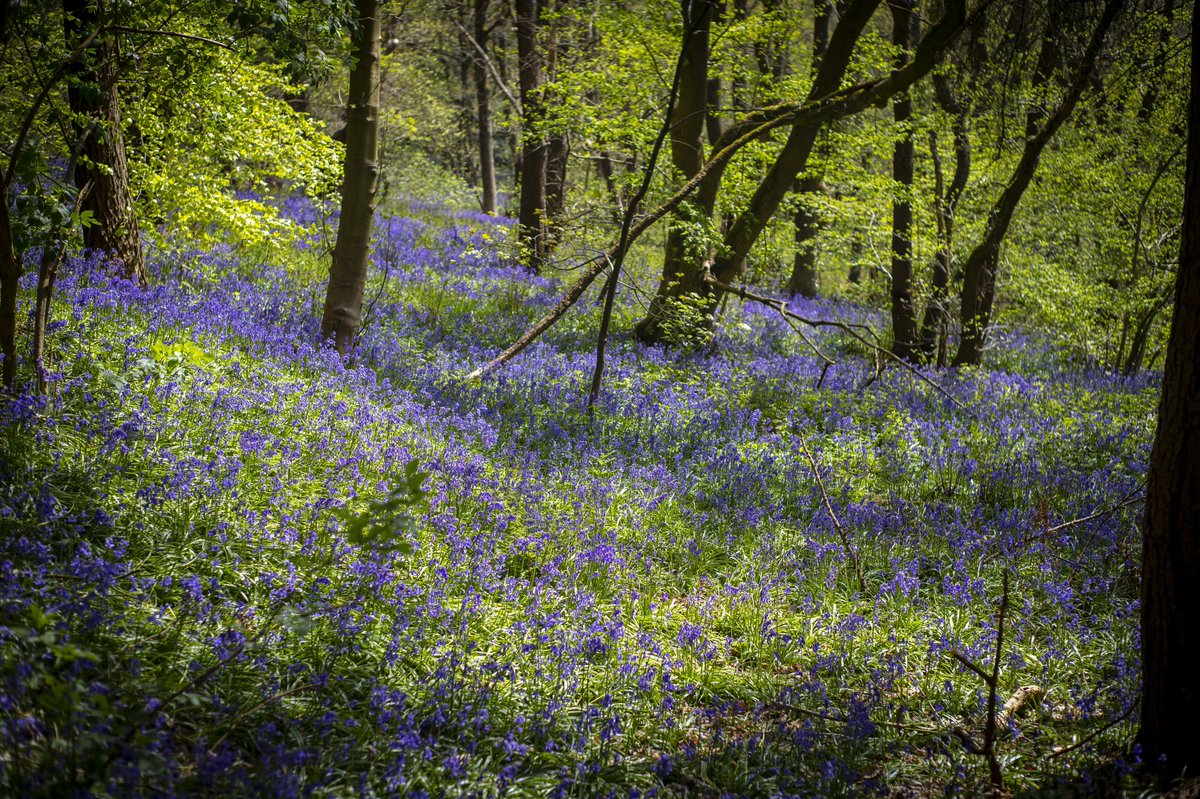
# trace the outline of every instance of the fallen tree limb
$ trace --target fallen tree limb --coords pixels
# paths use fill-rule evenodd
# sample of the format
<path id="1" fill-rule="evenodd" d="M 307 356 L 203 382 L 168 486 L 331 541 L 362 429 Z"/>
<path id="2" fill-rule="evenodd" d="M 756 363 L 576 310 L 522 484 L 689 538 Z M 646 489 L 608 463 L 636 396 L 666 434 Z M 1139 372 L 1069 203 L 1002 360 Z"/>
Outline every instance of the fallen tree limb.
<path id="1" fill-rule="evenodd" d="M 757 293 L 744 287 L 726 283 L 719 280 L 709 272 L 704 277 L 705 282 L 723 291 L 773 308 L 786 319 L 794 320 L 814 328 L 829 327 L 839 329 L 884 358 L 900 365 L 920 380 L 934 388 L 955 406 L 961 410 L 965 410 L 965 406 L 938 383 L 922 373 L 917 367 L 896 355 L 888 348 L 875 341 L 868 340 L 859 330 L 864 330 L 873 338 L 877 339 L 873 330 L 865 325 L 855 324 L 832 320 L 811 319 L 796 313 L 788 308 L 785 301 Z"/>

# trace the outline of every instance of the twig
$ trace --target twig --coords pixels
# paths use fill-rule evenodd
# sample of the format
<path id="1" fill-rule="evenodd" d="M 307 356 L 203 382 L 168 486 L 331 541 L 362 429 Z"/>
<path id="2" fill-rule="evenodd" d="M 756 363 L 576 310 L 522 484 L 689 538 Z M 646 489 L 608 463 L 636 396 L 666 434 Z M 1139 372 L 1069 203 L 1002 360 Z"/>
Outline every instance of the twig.
<path id="1" fill-rule="evenodd" d="M 129 33 L 160 37 L 177 38 L 200 42 L 232 51 L 232 45 L 202 36 L 173 31 L 148 29 L 119 25 L 109 25 L 104 29 Z"/>
<path id="2" fill-rule="evenodd" d="M 849 537 L 833 509 L 817 464 L 808 447 L 803 435 L 797 435 L 801 447 L 809 463 L 824 503 L 825 508 L 839 536 L 845 552 L 852 562 L 860 592 L 866 594 L 866 585 L 857 551 L 852 546 Z"/>
<path id="3" fill-rule="evenodd" d="M 1139 704 L 1140 694 L 1120 715 L 1072 745 L 1055 751 L 1048 755 L 1048 759 L 1056 758 L 1078 749 L 1089 743 L 1108 731 L 1127 720 Z"/>
<path id="4" fill-rule="evenodd" d="M 995 748 L 997 733 L 997 694 L 1000 666 L 1003 649 L 1005 619 L 1009 603 L 1009 574 L 1007 568 L 1003 573 L 1003 591 L 998 615 L 997 636 L 988 697 L 988 714 L 985 729 L 984 752 L 988 762 L 992 786 L 996 795 L 1000 795 L 1003 789 L 1003 779 Z"/>
<path id="5" fill-rule="evenodd" d="M 897 363 L 923 382 L 931 386 L 961 411 L 967 408 L 938 383 L 922 373 L 913 365 L 892 353 L 890 349 L 868 339 L 857 330 L 865 330 L 875 339 L 875 333 L 867 326 L 832 320 L 811 319 L 800 315 L 789 309 L 783 300 L 759 294 L 745 287 L 723 282 L 707 271 L 703 278 L 706 283 L 728 293 L 763 304 L 776 310 L 787 319 L 791 319 L 814 328 L 831 327 L 841 330 L 872 350 L 877 358 L 882 357 Z"/>
<path id="6" fill-rule="evenodd" d="M 997 710 L 997 697 L 1000 666 L 1003 650 L 1005 620 L 1009 605 L 1009 572 L 1005 568 L 1002 579 L 1002 596 L 997 615 L 997 635 L 991 672 L 989 673 L 957 650 L 952 650 L 949 654 L 982 679 L 988 688 L 987 714 L 985 722 L 983 746 L 978 746 L 966 731 L 956 727 L 955 732 L 962 740 L 969 753 L 981 755 L 987 760 L 993 795 L 998 797 L 1003 794 L 1003 777 L 996 749 L 998 723 Z"/>
<path id="7" fill-rule="evenodd" d="M 261 701 L 234 717 L 229 723 L 229 728 L 209 749 L 210 753 L 215 753 L 228 738 L 240 722 L 270 703 L 286 697 L 319 687 L 316 683 L 306 683 L 294 688 L 265 697 Z"/>

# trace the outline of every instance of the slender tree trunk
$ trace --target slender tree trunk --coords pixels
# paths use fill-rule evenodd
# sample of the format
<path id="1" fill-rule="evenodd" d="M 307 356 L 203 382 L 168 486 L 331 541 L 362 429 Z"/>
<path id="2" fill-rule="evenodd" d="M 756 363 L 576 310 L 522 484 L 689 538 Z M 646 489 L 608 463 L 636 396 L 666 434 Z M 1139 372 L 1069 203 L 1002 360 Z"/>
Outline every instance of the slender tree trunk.
<path id="1" fill-rule="evenodd" d="M 1070 85 L 1058 108 L 1036 135 L 1026 141 L 1022 157 L 1002 195 L 990 212 L 983 239 L 968 258 L 964 266 L 964 280 L 961 299 L 962 336 L 953 362 L 955 366 L 978 364 L 981 358 L 993 306 L 1001 243 L 1006 235 L 1019 202 L 1035 173 L 1045 147 L 1072 112 L 1089 81 L 1091 73 L 1107 32 L 1123 4 L 1123 0 L 1108 0 Z"/>
<path id="2" fill-rule="evenodd" d="M 545 240 L 544 247 L 547 258 L 556 248 L 562 233 L 561 224 L 566 209 L 567 191 L 567 173 L 570 150 L 570 138 L 566 131 L 556 131 L 547 137 L 545 177 Z M 554 99 L 546 95 L 545 81 L 557 81 L 559 60 L 564 54 L 564 40 L 561 34 L 562 19 L 556 16 L 548 27 L 548 40 L 545 47 L 546 57 L 544 68 L 542 95 L 543 112 Z M 565 3 L 561 1 L 557 7 L 561 9 Z"/>
<path id="3" fill-rule="evenodd" d="M 1172 775 L 1200 770 L 1200 684 L 1194 676 L 1200 658 L 1200 526 L 1200 5 L 1195 5 L 1192 14 L 1191 75 L 1185 191 L 1179 271 L 1175 289 L 1175 305 L 1164 370 L 1157 429 L 1150 460 L 1143 525 L 1143 556 L 1141 597 L 1142 695 L 1140 740 L 1144 762 L 1158 765 L 1160 756 L 1165 756 L 1164 769 Z"/>
<path id="4" fill-rule="evenodd" d="M 685 40 L 682 50 L 680 81 L 670 124 L 670 149 L 673 165 L 686 180 L 699 173 L 705 162 L 704 141 L 705 129 L 710 117 L 708 70 L 710 25 L 717 10 L 716 4 L 707 0 L 680 0 Z M 701 265 L 708 257 L 707 248 L 689 240 L 688 228 L 679 223 L 668 226 L 663 273 L 649 313 L 635 328 L 636 337 L 647 342 L 659 341 L 663 333 L 662 324 L 668 298 L 689 294 L 707 295 L 710 291 L 701 278 Z M 673 216 L 675 221 L 685 221 L 691 216 L 711 220 L 716 195 L 707 195 L 685 202 Z"/>
<path id="5" fill-rule="evenodd" d="M 491 98 L 487 69 L 483 54 L 476 52 L 473 64 L 473 78 L 475 86 L 478 129 L 478 142 L 481 190 L 481 208 L 484 213 L 493 214 L 497 211 L 497 189 Z M 486 50 L 488 37 L 487 23 L 489 0 L 474 0 L 473 24 L 475 41 L 479 48 Z"/>
<path id="6" fill-rule="evenodd" d="M 894 144 L 893 159 L 893 179 L 902 195 L 892 202 L 891 288 L 893 335 L 893 352 L 899 357 L 910 361 L 915 355 L 917 343 L 917 318 L 913 294 L 912 227 L 913 217 L 911 199 L 914 165 L 914 144 L 909 122 L 912 115 L 911 93 L 905 92 L 893 100 L 893 115 L 901 136 Z M 913 9 L 912 0 L 889 0 L 893 21 L 892 43 L 898 48 L 897 70 L 905 65 L 912 45 Z"/>
<path id="7" fill-rule="evenodd" d="M 542 54 L 538 44 L 538 31 L 542 4 L 537 0 L 516 0 L 516 16 L 519 90 L 522 107 L 522 125 L 520 165 L 520 196 L 518 216 L 518 239 L 522 255 L 531 271 L 537 272 L 543 267 L 547 256 L 546 239 L 546 188 L 549 147 L 543 132 L 539 130 L 543 117 L 541 89 L 543 75 Z"/>
<path id="8" fill-rule="evenodd" d="M 570 140 L 566 133 L 556 133 L 547 139 L 546 152 L 545 191 L 545 249 L 547 257 L 556 248 L 561 234 L 561 222 L 566 209 L 567 175 L 567 168 L 570 151 Z"/>
<path id="9" fill-rule="evenodd" d="M 795 249 L 792 271 L 785 289 L 787 294 L 814 297 L 819 293 L 815 240 L 821 229 L 821 220 L 815 205 L 811 200 L 823 187 L 823 176 L 819 171 L 811 170 L 797 182 L 795 189 L 800 196 L 793 222 Z M 813 57 L 811 68 L 815 82 L 821 62 L 828 48 L 834 11 L 834 0 L 814 0 Z"/>
<path id="10" fill-rule="evenodd" d="M 784 290 L 790 296 L 800 295 L 807 297 L 817 297 L 820 289 L 818 276 L 815 240 L 821 229 L 821 216 L 810 198 L 814 198 L 825 186 L 819 174 L 806 176 L 797 182 L 796 191 L 799 196 L 799 201 L 793 221 L 795 250 L 791 274 Z"/>
<path id="11" fill-rule="evenodd" d="M 354 65 L 350 75 L 341 210 L 322 322 L 322 334 L 326 339 L 332 336 L 339 352 L 344 356 L 349 353 L 361 328 L 363 303 L 369 260 L 375 194 L 379 172 L 378 155 L 378 131 L 380 98 L 379 83 L 381 12 L 379 0 L 356 0 L 355 6 L 358 25 L 353 38 Z"/>
<path id="12" fill-rule="evenodd" d="M 16 346 L 16 302 L 21 272 L 21 263 L 14 248 L 9 206 L 9 187 L 3 184 L 0 194 L 0 354 L 3 358 L 2 373 L 3 388 L 11 393 L 15 388 L 17 359 Z"/>
<path id="13" fill-rule="evenodd" d="M 947 330 L 949 321 L 950 280 L 953 263 L 953 249 L 957 204 L 969 180 L 971 165 L 971 147 L 968 115 L 965 107 L 954 94 L 947 78 L 943 75 L 934 76 L 935 96 L 941 108 L 954 116 L 954 141 L 955 167 L 949 188 L 944 188 L 943 171 L 937 145 L 936 133 L 930 133 L 930 148 L 935 174 L 935 211 L 938 239 L 938 251 L 934 260 L 932 272 L 932 291 L 926 306 L 919 339 L 919 355 L 927 362 L 935 360 L 939 367 L 945 366 Z"/>
<path id="14" fill-rule="evenodd" d="M 75 118 L 76 134 L 84 140 L 83 153 L 87 158 L 77 166 L 75 177 L 78 188 L 92 184 L 81 211 L 90 212 L 95 223 L 83 229 L 83 242 L 86 247 L 107 251 L 122 264 L 125 277 L 141 284 L 146 282 L 145 256 L 134 210 L 123 136 L 118 86 L 119 70 L 119 52 L 114 32 L 96 38 L 87 58 L 74 62 L 70 68 L 69 103 Z M 64 0 L 64 32 L 68 46 L 74 47 L 92 32 L 99 23 L 94 6 L 89 0 Z"/>

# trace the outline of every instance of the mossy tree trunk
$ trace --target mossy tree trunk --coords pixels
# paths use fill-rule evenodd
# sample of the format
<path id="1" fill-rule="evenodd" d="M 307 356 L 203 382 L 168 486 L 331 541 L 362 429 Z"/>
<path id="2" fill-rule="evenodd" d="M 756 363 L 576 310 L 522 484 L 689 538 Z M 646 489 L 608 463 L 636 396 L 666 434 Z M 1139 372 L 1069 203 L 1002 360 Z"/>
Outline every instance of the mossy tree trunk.
<path id="1" fill-rule="evenodd" d="M 93 223 L 83 228 L 83 243 L 87 247 L 105 251 L 121 264 L 125 277 L 142 284 L 146 282 L 145 256 L 135 214 L 122 128 L 121 104 L 118 87 L 120 53 L 116 31 L 107 31 L 98 36 L 69 69 L 68 100 L 74 119 L 75 135 L 83 142 L 81 159 L 75 170 L 76 184 L 81 190 L 90 185 L 80 210 L 91 215 Z M 100 25 L 102 7 L 88 0 L 64 0 L 64 39 L 73 50 Z"/>

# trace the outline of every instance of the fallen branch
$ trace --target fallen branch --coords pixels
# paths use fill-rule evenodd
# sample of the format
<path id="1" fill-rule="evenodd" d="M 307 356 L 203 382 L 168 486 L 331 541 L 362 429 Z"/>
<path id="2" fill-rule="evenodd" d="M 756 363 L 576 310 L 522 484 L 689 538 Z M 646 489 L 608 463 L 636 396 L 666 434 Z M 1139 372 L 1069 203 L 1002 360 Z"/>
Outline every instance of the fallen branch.
<path id="1" fill-rule="evenodd" d="M 1078 526 L 1094 520 L 1106 518 L 1124 508 L 1144 500 L 1144 494 L 1140 485 L 1132 490 L 1116 503 L 1087 515 L 1049 527 L 1037 533 L 1019 539 L 1012 544 L 1013 550 L 1019 550 L 1031 544 L 1043 542 L 1058 532 Z M 995 550 L 984 558 L 984 564 L 992 561 L 1001 554 Z"/>
<path id="2" fill-rule="evenodd" d="M 727 293 L 771 307 L 781 314 L 784 318 L 796 321 L 814 328 L 829 327 L 841 330 L 872 350 L 875 354 L 900 365 L 920 380 L 934 388 L 955 406 L 961 410 L 966 410 L 965 406 L 955 398 L 942 386 L 921 372 L 917 367 L 894 354 L 890 349 L 879 344 L 875 333 L 868 326 L 832 320 L 810 319 L 792 311 L 783 300 L 760 294 L 744 287 L 726 283 L 718 279 L 707 271 L 703 279 L 706 283 Z M 866 331 L 875 341 L 868 340 L 859 330 Z M 823 353 L 817 352 L 824 358 Z"/>
<path id="3" fill-rule="evenodd" d="M 1140 697 L 1134 701 L 1118 716 L 1112 720 L 1075 743 L 1071 745 L 1057 750 L 1048 755 L 1048 759 L 1056 758 L 1079 749 L 1128 719 L 1140 702 Z"/>

